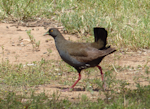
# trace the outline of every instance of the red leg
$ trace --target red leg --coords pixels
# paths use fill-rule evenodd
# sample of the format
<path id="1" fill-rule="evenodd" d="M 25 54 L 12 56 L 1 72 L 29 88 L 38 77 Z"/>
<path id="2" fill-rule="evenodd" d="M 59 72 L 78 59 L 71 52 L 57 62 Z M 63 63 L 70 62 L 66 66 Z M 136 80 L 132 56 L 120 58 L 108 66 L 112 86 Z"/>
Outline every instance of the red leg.
<path id="1" fill-rule="evenodd" d="M 71 91 L 81 78 L 81 74 L 79 72 L 79 76 L 78 79 L 70 88 L 62 90 L 63 91 Z"/>
<path id="2" fill-rule="evenodd" d="M 74 87 L 78 82 L 81 78 L 81 74 L 79 72 L 79 76 L 78 79 L 71 87 L 72 90 Z"/>
<path id="3" fill-rule="evenodd" d="M 104 77 L 102 70 L 102 68 L 101 67 L 97 65 L 98 69 L 99 68 L 101 75 L 101 76 L 103 83 L 103 87 L 105 91 L 106 87 Z"/>

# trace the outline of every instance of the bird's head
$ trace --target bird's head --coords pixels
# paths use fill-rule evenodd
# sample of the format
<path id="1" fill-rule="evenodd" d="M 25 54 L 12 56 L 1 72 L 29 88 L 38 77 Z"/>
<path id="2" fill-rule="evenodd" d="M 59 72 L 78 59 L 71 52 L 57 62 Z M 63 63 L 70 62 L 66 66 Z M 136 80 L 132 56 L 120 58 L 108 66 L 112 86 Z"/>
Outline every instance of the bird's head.
<path id="1" fill-rule="evenodd" d="M 59 34 L 60 34 L 59 30 L 55 28 L 52 28 L 48 30 L 44 35 L 45 36 L 46 35 L 50 35 L 54 38 Z"/>

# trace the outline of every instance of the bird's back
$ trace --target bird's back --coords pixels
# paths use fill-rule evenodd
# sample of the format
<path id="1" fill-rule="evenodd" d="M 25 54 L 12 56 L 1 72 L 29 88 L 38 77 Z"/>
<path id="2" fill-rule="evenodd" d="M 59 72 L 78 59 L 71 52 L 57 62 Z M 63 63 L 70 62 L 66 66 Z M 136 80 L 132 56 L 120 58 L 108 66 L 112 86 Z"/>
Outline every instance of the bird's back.
<path id="1" fill-rule="evenodd" d="M 94 28 L 94 32 L 95 42 L 91 43 L 84 43 L 72 42 L 64 39 L 62 35 L 56 37 L 55 40 L 56 47 L 61 57 L 64 61 L 77 69 L 82 69 L 90 67 L 94 67 L 94 66 L 98 65 L 105 56 L 114 52 L 116 50 L 110 47 L 106 47 L 107 41 L 107 31 L 103 28 Z"/>

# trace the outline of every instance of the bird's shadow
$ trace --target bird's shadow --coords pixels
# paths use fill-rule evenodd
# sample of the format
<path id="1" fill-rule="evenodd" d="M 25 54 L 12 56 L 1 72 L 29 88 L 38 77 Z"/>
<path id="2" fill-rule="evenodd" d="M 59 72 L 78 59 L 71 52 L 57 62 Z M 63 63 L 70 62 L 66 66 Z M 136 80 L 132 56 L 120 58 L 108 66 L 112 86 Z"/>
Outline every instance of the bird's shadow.
<path id="1" fill-rule="evenodd" d="M 72 92 L 73 91 L 86 91 L 86 89 L 84 88 L 73 88 Z M 57 88 L 63 90 L 69 89 L 66 87 L 57 86 L 54 88 Z M 92 89 L 92 90 L 97 92 L 101 90 L 102 89 L 96 88 Z"/>

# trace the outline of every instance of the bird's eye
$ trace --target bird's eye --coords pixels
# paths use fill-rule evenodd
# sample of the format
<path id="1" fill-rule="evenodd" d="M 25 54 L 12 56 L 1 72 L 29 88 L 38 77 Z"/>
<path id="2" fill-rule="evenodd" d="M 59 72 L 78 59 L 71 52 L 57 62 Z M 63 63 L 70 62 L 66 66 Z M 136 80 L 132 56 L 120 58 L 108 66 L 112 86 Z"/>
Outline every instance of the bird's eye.
<path id="1" fill-rule="evenodd" d="M 53 30 L 50 30 L 50 32 L 53 32 Z"/>

